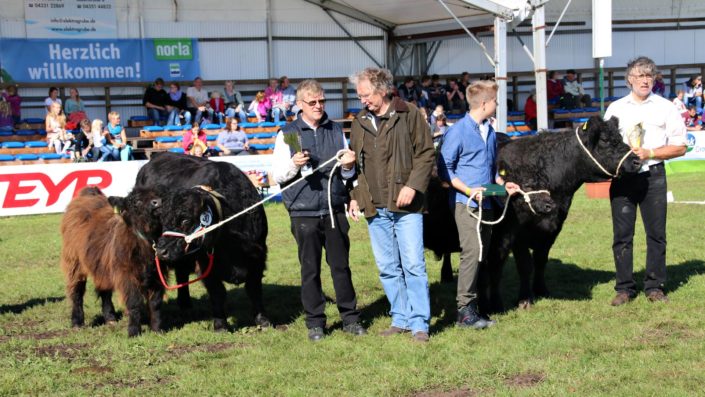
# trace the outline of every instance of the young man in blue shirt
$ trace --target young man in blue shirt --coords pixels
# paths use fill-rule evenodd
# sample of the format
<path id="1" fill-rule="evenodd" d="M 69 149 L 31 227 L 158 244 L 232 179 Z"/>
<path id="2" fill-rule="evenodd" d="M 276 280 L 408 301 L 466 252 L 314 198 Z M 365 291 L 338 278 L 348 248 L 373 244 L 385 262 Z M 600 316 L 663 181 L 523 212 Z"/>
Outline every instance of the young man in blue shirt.
<path id="1" fill-rule="evenodd" d="M 480 260 L 480 243 L 477 233 L 477 220 L 468 211 L 478 217 L 480 212 L 478 205 L 485 184 L 495 183 L 504 185 L 509 195 L 513 194 L 520 188 L 517 184 L 510 182 L 505 183 L 496 173 L 496 136 L 488 118 L 494 114 L 497 106 L 496 98 L 497 84 L 492 81 L 479 81 L 467 86 L 466 97 L 471 110 L 462 119 L 447 130 L 441 149 L 438 164 L 440 177 L 450 183 L 451 189 L 449 196 L 459 234 L 461 250 L 457 290 L 458 326 L 481 329 L 495 324 L 477 313 L 477 277 Z M 483 248 L 483 261 L 486 258 L 490 235 L 490 226 L 481 224 L 480 231 Z M 493 220 L 492 208 L 489 200 L 482 200 L 482 220 Z"/>

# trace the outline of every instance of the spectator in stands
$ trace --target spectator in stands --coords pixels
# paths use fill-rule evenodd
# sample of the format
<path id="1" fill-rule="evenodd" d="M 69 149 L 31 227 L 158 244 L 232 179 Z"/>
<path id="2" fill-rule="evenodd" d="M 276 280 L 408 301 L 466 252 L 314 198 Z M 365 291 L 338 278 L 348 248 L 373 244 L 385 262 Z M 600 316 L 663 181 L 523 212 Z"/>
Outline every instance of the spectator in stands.
<path id="1" fill-rule="evenodd" d="M 700 131 L 702 128 L 702 122 L 701 117 L 698 113 L 695 105 L 690 105 L 687 110 L 685 121 L 686 129 L 689 131 Z"/>
<path id="2" fill-rule="evenodd" d="M 653 89 L 652 87 L 652 92 L 663 97 L 665 97 L 665 90 L 666 88 L 662 73 L 658 72 L 655 77 L 654 84 Z"/>
<path id="3" fill-rule="evenodd" d="M 233 81 L 229 80 L 225 82 L 224 93 L 225 109 L 226 107 L 225 114 L 226 118 L 234 118 L 236 114 L 239 116 L 241 124 L 247 122 L 247 114 L 245 111 L 245 103 L 243 100 L 240 92 L 235 90 Z"/>
<path id="4" fill-rule="evenodd" d="M 684 88 L 685 94 L 684 99 L 684 103 L 688 106 L 692 104 L 696 106 L 698 113 L 702 111 L 703 100 L 702 75 L 693 75 L 688 81 L 684 83 Z"/>
<path id="5" fill-rule="evenodd" d="M 70 90 L 70 98 L 65 101 L 64 108 L 64 112 L 67 117 L 67 130 L 73 130 L 78 128 L 81 121 L 87 117 L 85 111 L 85 107 L 84 103 L 80 97 L 78 89 L 73 86 Z"/>
<path id="6" fill-rule="evenodd" d="M 194 122 L 200 122 L 203 113 L 209 110 L 208 104 L 209 100 L 208 93 L 203 87 L 203 82 L 200 77 L 196 77 L 193 82 L 193 86 L 187 89 L 188 106 L 187 110 L 192 114 Z"/>
<path id="7" fill-rule="evenodd" d="M 270 106 L 268 106 L 268 101 L 265 93 L 260 91 L 255 95 L 255 99 L 251 103 L 247 111 L 255 114 L 258 123 L 263 121 L 267 116 L 267 112 Z"/>
<path id="8" fill-rule="evenodd" d="M 283 101 L 283 94 L 277 85 L 278 81 L 277 79 L 270 79 L 269 86 L 266 88 L 264 93 L 270 104 L 271 118 L 274 122 L 278 122 L 285 118 L 286 110 L 286 106 Z"/>
<path id="9" fill-rule="evenodd" d="M 86 161 L 86 156 L 91 149 L 91 122 L 87 119 L 82 119 L 79 123 L 79 131 L 75 134 L 67 133 L 67 137 L 70 143 L 67 150 L 74 162 L 82 162 Z"/>
<path id="10" fill-rule="evenodd" d="M 432 126 L 432 135 L 433 141 L 436 146 L 439 144 L 448 128 L 447 121 L 447 117 L 442 113 L 437 117 L 435 118 L 435 122 Z"/>
<path id="11" fill-rule="evenodd" d="M 421 93 L 421 97 L 419 105 L 424 107 L 430 110 L 431 104 L 430 106 L 430 101 L 429 90 L 431 82 L 431 77 L 427 75 L 422 76 L 420 81 L 419 88 Z"/>
<path id="12" fill-rule="evenodd" d="M 188 111 L 188 104 L 187 95 L 180 90 L 180 85 L 176 82 L 172 82 L 170 85 L 169 100 L 168 104 L 172 109 L 168 118 L 167 125 L 191 125 L 191 119 L 192 115 L 190 111 Z"/>
<path id="13" fill-rule="evenodd" d="M 125 130 L 120 123 L 120 114 L 114 111 L 109 113 L 108 118 L 108 123 L 106 128 L 109 133 L 113 148 L 111 154 L 114 159 L 119 159 L 122 161 L 127 161 L 132 160 L 132 147 L 127 142 L 127 138 Z"/>
<path id="14" fill-rule="evenodd" d="M 461 93 L 465 93 L 467 88 L 470 84 L 470 77 L 471 79 L 469 72 L 465 71 L 463 72 L 462 72 L 460 81 L 458 83 Z"/>
<path id="15" fill-rule="evenodd" d="M 220 124 L 223 122 L 225 109 L 225 102 L 221 95 L 219 91 L 213 91 L 211 94 L 211 98 L 209 104 L 210 108 L 212 111 L 212 122 L 215 122 L 217 119 L 217 123 Z"/>
<path id="16" fill-rule="evenodd" d="M 226 128 L 217 136 L 216 147 L 221 150 L 221 155 L 225 156 L 234 155 L 248 155 L 249 145 L 247 136 L 242 128 L 240 127 L 236 118 L 226 118 Z"/>
<path id="17" fill-rule="evenodd" d="M 438 74 L 433 74 L 431 78 L 431 82 L 428 89 L 429 95 L 430 107 L 434 107 L 438 105 L 442 105 L 448 109 L 445 88 L 440 82 L 440 78 Z"/>
<path id="18" fill-rule="evenodd" d="M 300 110 L 296 104 L 296 89 L 290 85 L 290 82 L 287 76 L 282 76 L 279 80 L 279 87 L 282 93 L 283 98 L 283 102 L 286 106 L 287 112 L 290 111 L 296 114 Z M 286 121 L 286 112 L 283 117 Z"/>
<path id="19" fill-rule="evenodd" d="M 14 126 L 12 115 L 12 111 L 11 104 L 5 100 L 4 95 L 0 103 L 0 130 L 8 131 L 12 131 Z"/>
<path id="20" fill-rule="evenodd" d="M 108 131 L 104 129 L 102 120 L 98 119 L 94 119 L 91 125 L 91 134 L 92 148 L 91 150 L 93 161 L 103 162 L 106 161 L 111 160 L 112 149 L 113 149 L 109 139 L 110 139 Z"/>
<path id="21" fill-rule="evenodd" d="M 673 102 L 677 109 L 679 114 L 685 119 L 687 117 L 688 109 L 683 100 L 684 98 L 685 92 L 682 88 L 677 90 L 677 96 L 673 99 L 672 103 Z"/>
<path id="22" fill-rule="evenodd" d="M 525 121 L 531 130 L 537 130 L 537 105 L 535 101 L 535 90 L 532 90 L 525 103 L 524 109 L 525 117 Z"/>
<path id="23" fill-rule="evenodd" d="M 402 84 L 399 85 L 398 89 L 399 97 L 403 100 L 412 103 L 418 107 L 421 97 L 421 91 L 416 85 L 415 81 L 412 76 L 407 76 Z"/>
<path id="24" fill-rule="evenodd" d="M 17 91 L 17 87 L 14 85 L 9 85 L 6 89 L 2 94 L 3 99 L 10 104 L 12 118 L 13 120 L 13 124 L 19 124 L 21 121 L 21 105 L 22 99 L 19 95 Z"/>
<path id="25" fill-rule="evenodd" d="M 561 78 L 557 71 L 550 71 L 548 75 L 547 82 L 547 100 L 552 103 L 558 103 L 565 92 Z"/>
<path id="26" fill-rule="evenodd" d="M 431 126 L 435 125 L 436 121 L 440 116 L 444 116 L 445 117 L 444 109 L 442 105 L 437 105 L 434 110 L 431 114 L 429 121 L 429 123 Z"/>
<path id="27" fill-rule="evenodd" d="M 48 96 L 44 101 L 45 106 L 46 106 L 48 112 L 50 112 L 50 108 L 52 104 L 56 102 L 61 106 L 62 102 L 60 98 L 58 98 L 59 92 L 58 88 L 56 87 L 50 87 L 48 92 Z"/>
<path id="28" fill-rule="evenodd" d="M 164 80 L 160 77 L 154 80 L 153 86 L 148 87 L 144 94 L 142 102 L 146 109 L 149 117 L 155 125 L 159 126 L 162 119 L 167 121 L 174 107 L 170 105 L 169 94 L 164 89 Z"/>
<path id="29" fill-rule="evenodd" d="M 53 102 L 49 107 L 49 111 L 46 117 L 45 124 L 45 128 L 47 135 L 47 141 L 50 147 L 53 146 L 57 154 L 62 154 L 65 148 L 67 139 L 65 131 L 66 118 L 62 111 L 61 102 Z"/>
<path id="30" fill-rule="evenodd" d="M 565 91 L 564 100 L 565 109 L 570 109 L 588 106 L 590 106 L 592 102 L 591 97 L 584 92 L 582 85 L 578 82 L 575 70 L 569 69 L 566 73 L 563 83 L 563 87 Z"/>
<path id="31" fill-rule="evenodd" d="M 194 122 L 191 129 L 186 131 L 183 136 L 182 145 L 185 152 L 191 155 L 197 155 L 200 150 L 201 155 L 205 154 L 208 148 L 207 145 L 207 136 L 204 130 L 202 130 L 197 122 Z"/>
<path id="32" fill-rule="evenodd" d="M 454 79 L 450 79 L 448 85 L 446 89 L 446 95 L 449 112 L 457 114 L 463 113 L 467 110 L 465 98 L 465 94 L 461 91 L 458 82 Z"/>

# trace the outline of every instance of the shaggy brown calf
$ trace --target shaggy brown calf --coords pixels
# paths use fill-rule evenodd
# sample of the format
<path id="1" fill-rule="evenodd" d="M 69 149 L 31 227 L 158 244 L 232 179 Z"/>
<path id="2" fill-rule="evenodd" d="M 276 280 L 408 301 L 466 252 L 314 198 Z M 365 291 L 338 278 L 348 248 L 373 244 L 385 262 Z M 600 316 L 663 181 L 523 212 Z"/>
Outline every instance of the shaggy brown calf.
<path id="1" fill-rule="evenodd" d="M 118 290 L 128 312 L 128 336 L 137 336 L 140 332 L 140 314 L 144 299 L 148 300 L 151 330 L 159 331 L 161 327 L 160 311 L 164 290 L 158 279 L 151 246 L 154 239 L 155 227 L 149 223 L 151 212 L 160 206 L 160 199 L 156 197 L 145 203 L 116 197 L 107 198 L 97 187 L 86 187 L 69 203 L 61 224 L 62 245 L 61 267 L 65 275 L 67 296 L 72 305 L 71 321 L 74 328 L 84 325 L 83 297 L 85 293 L 87 278 L 92 277 L 97 295 L 101 298 L 103 315 L 106 323 L 112 323 L 116 321 L 111 291 Z"/>

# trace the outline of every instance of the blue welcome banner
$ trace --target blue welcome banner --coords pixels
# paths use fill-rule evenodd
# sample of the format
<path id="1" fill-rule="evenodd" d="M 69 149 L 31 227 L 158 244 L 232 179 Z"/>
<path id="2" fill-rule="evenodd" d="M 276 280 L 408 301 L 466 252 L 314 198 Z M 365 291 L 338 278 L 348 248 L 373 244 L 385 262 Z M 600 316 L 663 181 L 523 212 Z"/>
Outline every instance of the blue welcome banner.
<path id="1" fill-rule="evenodd" d="M 176 80 L 191 80 L 200 74 L 197 41 L 192 39 L 175 39 L 35 39 L 0 39 L 0 66 L 2 70 L 2 77 L 5 82 L 28 83 L 100 82 L 149 82 L 158 77 Z"/>

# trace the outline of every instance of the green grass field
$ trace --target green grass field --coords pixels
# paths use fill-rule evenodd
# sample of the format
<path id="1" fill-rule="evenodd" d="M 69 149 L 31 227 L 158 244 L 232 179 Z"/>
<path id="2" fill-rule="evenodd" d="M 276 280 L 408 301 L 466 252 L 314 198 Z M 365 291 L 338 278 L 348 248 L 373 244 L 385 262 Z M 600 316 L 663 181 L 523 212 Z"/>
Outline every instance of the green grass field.
<path id="1" fill-rule="evenodd" d="M 265 277 L 265 303 L 276 328 L 257 330 L 250 321 L 249 304 L 241 287 L 229 287 L 230 323 L 237 325 L 234 333 L 213 333 L 208 300 L 200 284 L 193 289 L 194 307 L 189 313 L 179 313 L 173 291 L 165 310 L 166 333 L 157 334 L 147 331 L 140 337 L 127 339 L 125 317 L 114 326 L 99 325 L 99 302 L 89 289 L 86 301 L 86 328 L 72 330 L 59 261 L 61 240 L 58 232 L 61 215 L 0 218 L 0 395 L 92 396 L 97 395 L 258 395 L 453 396 L 480 395 L 701 395 L 705 378 L 705 320 L 703 309 L 705 290 L 704 233 L 705 205 L 669 205 L 668 238 L 669 305 L 651 304 L 641 295 L 634 303 L 617 308 L 610 307 L 614 278 L 611 248 L 611 226 L 608 200 L 588 200 L 582 188 L 576 195 L 569 218 L 551 253 L 546 277 L 553 298 L 540 300 L 529 310 L 516 309 L 516 272 L 510 258 L 505 272 L 504 299 L 509 311 L 496 317 L 498 326 L 480 332 L 454 328 L 455 285 L 440 283 L 440 263 L 427 254 L 433 314 L 430 344 L 418 345 L 406 335 L 385 339 L 375 335 L 389 326 L 388 305 L 380 285 L 364 223 L 352 225 L 351 268 L 365 324 L 371 335 L 355 338 L 342 332 L 328 270 L 323 271 L 324 290 L 331 299 L 327 307 L 329 337 L 317 344 L 308 343 L 300 305 L 296 248 L 285 209 L 279 204 L 267 205 L 270 228 L 268 270 Z M 705 200 L 705 175 L 698 173 L 669 175 L 669 188 L 678 200 Z M 645 238 L 639 223 L 635 243 L 636 279 L 643 278 Z"/>

